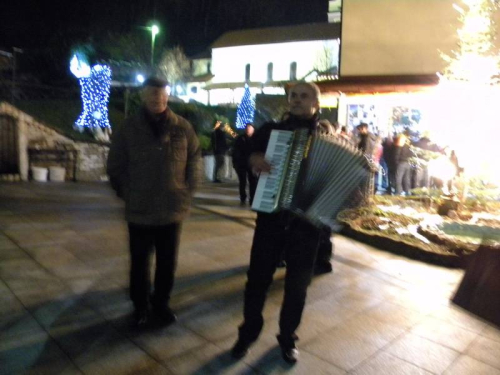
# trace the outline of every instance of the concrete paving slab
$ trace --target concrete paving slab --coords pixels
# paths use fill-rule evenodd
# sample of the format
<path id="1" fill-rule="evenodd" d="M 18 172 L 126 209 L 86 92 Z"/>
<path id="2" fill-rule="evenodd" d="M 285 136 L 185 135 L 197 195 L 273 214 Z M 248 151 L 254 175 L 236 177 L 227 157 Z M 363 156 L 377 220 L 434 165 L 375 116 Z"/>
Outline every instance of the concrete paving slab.
<path id="1" fill-rule="evenodd" d="M 129 262 L 127 228 L 123 218 L 123 206 L 106 183 L 60 184 L 0 183 L 0 372 L 114 374 L 128 373 L 147 374 L 314 374 L 378 374 L 477 373 L 497 374 L 500 330 L 448 303 L 464 272 L 425 264 L 376 249 L 338 235 L 334 236 L 335 247 L 334 272 L 314 278 L 309 291 L 302 324 L 299 328 L 301 359 L 297 365 L 289 366 L 281 358 L 275 337 L 278 330 L 278 317 L 283 296 L 284 269 L 277 270 L 264 311 L 265 324 L 263 332 L 247 357 L 238 362 L 230 358 L 229 351 L 237 337 L 237 328 L 242 320 L 243 294 L 256 214 L 247 207 L 240 207 L 236 184 L 205 184 L 195 198 L 191 217 L 184 223 L 176 277 L 171 303 L 180 318 L 176 325 L 139 332 L 130 328 L 131 303 L 127 294 Z"/>

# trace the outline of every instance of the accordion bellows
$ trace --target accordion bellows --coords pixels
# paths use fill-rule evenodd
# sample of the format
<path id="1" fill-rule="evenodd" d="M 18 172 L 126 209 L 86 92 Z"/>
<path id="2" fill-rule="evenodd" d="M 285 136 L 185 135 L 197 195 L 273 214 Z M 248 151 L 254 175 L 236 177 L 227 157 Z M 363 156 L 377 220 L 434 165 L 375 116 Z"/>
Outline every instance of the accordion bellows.
<path id="1" fill-rule="evenodd" d="M 271 162 L 273 169 L 269 174 L 261 174 L 257 187 L 252 207 L 255 211 L 270 213 L 287 210 L 303 217 L 318 227 L 335 227 L 337 214 L 344 209 L 354 207 L 363 202 L 371 192 L 373 180 L 373 163 L 360 152 L 344 140 L 334 136 L 320 135 L 309 135 L 308 129 L 299 129 L 295 131 L 272 130 L 265 157 Z"/>

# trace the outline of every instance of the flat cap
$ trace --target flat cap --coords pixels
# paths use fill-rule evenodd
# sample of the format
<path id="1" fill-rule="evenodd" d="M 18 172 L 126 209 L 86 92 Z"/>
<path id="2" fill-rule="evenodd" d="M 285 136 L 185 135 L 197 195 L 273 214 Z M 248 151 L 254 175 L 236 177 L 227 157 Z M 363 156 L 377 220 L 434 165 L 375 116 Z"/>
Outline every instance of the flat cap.
<path id="1" fill-rule="evenodd" d="M 150 76 L 144 81 L 143 86 L 145 87 L 149 86 L 162 88 L 168 86 L 169 84 L 169 82 L 165 79 L 155 76 Z"/>

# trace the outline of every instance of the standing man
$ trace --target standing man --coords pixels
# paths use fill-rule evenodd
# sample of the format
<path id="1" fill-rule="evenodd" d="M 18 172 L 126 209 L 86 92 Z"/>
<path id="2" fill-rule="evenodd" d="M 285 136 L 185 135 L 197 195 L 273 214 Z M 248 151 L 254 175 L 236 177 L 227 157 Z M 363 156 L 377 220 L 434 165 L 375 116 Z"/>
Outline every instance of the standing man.
<path id="1" fill-rule="evenodd" d="M 373 157 L 375 149 L 376 142 L 376 138 L 373 134 L 369 132 L 369 128 L 368 124 L 364 123 L 360 123 L 357 128 L 359 135 L 359 140 L 357 148 L 365 154 L 369 158 Z"/>
<path id="2" fill-rule="evenodd" d="M 315 226 L 286 211 L 270 214 L 258 213 L 252 247 L 244 299 L 244 322 L 239 328 L 239 338 L 232 350 L 232 357 L 241 359 L 247 352 L 251 344 L 258 338 L 263 326 L 263 318 L 262 313 L 268 289 L 272 281 L 280 255 L 284 253 L 286 263 L 285 292 L 280 317 L 280 332 L 278 338 L 284 360 L 290 363 L 296 363 L 299 353 L 295 345 L 297 338 L 295 332 L 300 323 L 306 297 L 307 288 L 311 280 L 314 267 L 320 232 Z M 268 172 L 273 168 L 265 158 L 265 154 L 271 131 L 275 129 L 282 130 L 294 130 L 305 127 L 312 132 L 318 132 L 319 88 L 312 83 L 300 82 L 291 88 L 288 97 L 290 113 L 282 123 L 266 123 L 254 133 L 250 165 L 255 173 Z"/>
<path id="3" fill-rule="evenodd" d="M 225 156 L 227 152 L 228 148 L 226 137 L 226 133 L 224 132 L 222 122 L 220 121 L 216 121 L 211 137 L 211 141 L 214 157 L 214 165 L 213 182 L 218 183 L 223 182 L 220 178 L 221 172 L 222 174 L 224 170 L 225 160 Z"/>
<path id="4" fill-rule="evenodd" d="M 257 181 L 257 179 L 253 173 L 249 165 L 249 160 L 251 152 L 251 141 L 254 131 L 253 123 L 246 123 L 245 132 L 237 137 L 234 144 L 232 157 L 233 165 L 238 177 L 239 183 L 239 187 L 240 201 L 243 206 L 246 202 L 247 195 L 246 191 L 247 177 L 249 184 L 249 204 L 252 205 L 253 199 L 255 192 Z"/>
<path id="5" fill-rule="evenodd" d="M 169 96 L 167 81 L 152 76 L 144 82 L 141 93 L 142 107 L 137 115 L 128 119 L 113 135 L 108 160 L 107 171 L 112 186 L 120 197 L 125 201 L 125 217 L 128 223 L 131 259 L 130 282 L 130 296 L 135 308 L 135 323 L 139 326 L 143 326 L 148 322 L 150 302 L 153 311 L 166 325 L 176 321 L 176 317 L 169 307 L 170 294 L 173 287 L 181 225 L 188 213 L 193 194 L 200 181 L 200 146 L 196 135 L 190 123 L 170 110 L 167 104 Z M 150 254 L 154 247 L 156 251 L 156 267 L 153 294 L 150 299 Z"/>

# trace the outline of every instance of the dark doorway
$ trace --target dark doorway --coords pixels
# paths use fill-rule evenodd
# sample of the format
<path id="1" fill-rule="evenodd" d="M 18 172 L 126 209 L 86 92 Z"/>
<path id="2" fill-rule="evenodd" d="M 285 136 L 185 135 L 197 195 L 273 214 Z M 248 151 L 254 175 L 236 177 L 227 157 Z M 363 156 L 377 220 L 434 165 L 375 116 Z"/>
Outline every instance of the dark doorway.
<path id="1" fill-rule="evenodd" d="M 18 136 L 16 120 L 10 116 L 0 114 L 0 174 L 19 174 L 19 167 Z"/>

